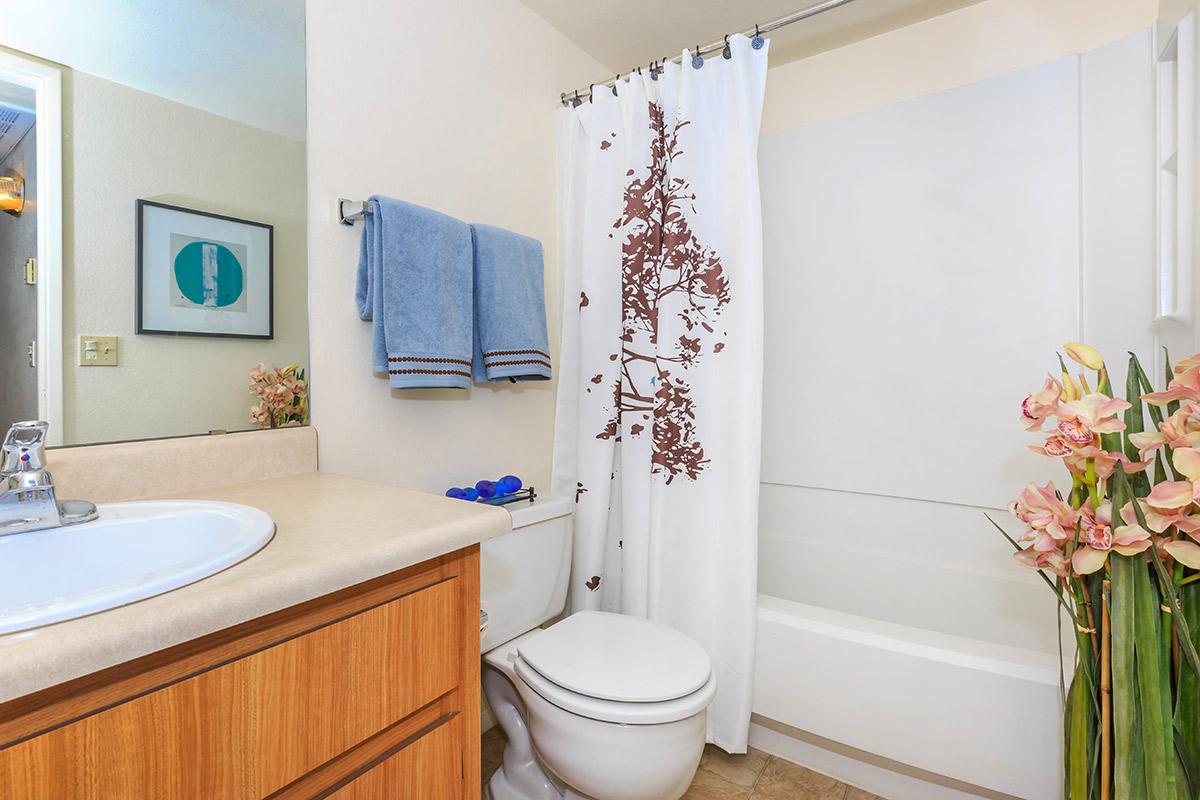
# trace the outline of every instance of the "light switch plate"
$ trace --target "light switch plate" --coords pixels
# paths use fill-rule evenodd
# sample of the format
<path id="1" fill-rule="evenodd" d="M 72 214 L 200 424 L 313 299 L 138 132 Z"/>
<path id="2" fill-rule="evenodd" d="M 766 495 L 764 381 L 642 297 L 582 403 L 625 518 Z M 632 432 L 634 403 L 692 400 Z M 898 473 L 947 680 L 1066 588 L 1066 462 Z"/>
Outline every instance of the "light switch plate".
<path id="1" fill-rule="evenodd" d="M 81 335 L 79 343 L 79 365 L 84 367 L 99 366 L 118 366 L 118 337 L 114 336 Z"/>

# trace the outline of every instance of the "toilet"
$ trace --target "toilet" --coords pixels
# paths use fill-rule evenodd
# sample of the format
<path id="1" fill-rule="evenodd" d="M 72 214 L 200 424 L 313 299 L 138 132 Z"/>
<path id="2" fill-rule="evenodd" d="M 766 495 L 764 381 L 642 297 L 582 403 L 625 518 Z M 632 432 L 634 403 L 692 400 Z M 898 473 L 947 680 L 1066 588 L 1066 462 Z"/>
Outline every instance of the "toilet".
<path id="1" fill-rule="evenodd" d="M 706 738 L 706 713 L 715 693 L 715 680 L 707 654 L 695 641 L 667 625 L 631 616 L 591 611 L 579 612 L 541 630 L 540 625 L 560 615 L 565 605 L 571 560 L 573 502 L 563 497 L 510 506 L 514 531 L 481 544 L 481 599 L 487 622 L 481 634 L 484 694 L 508 741 L 501 765 L 484 788 L 490 800 L 676 800 L 686 792 L 701 758 Z"/>

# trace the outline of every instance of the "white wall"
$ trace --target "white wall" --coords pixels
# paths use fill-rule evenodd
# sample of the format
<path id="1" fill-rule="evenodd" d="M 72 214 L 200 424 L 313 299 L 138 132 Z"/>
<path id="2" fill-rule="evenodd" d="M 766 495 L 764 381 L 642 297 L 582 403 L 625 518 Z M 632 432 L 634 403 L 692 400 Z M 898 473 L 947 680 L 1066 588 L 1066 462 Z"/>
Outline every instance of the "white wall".
<path id="1" fill-rule="evenodd" d="M 68 70 L 64 100 L 64 434 L 67 445 L 251 428 L 248 371 L 256 363 L 307 363 L 304 143 L 83 73 Z M 134 335 L 135 203 L 139 197 L 274 225 L 274 285 L 275 337 L 273 341 Z M 78 337 L 82 334 L 119 336 L 119 367 L 78 367 Z"/>
<path id="2" fill-rule="evenodd" d="M 360 229 L 338 225 L 333 217 L 335 198 L 387 194 L 468 220 L 503 226 L 542 240 L 546 254 L 546 295 L 555 360 L 559 314 L 556 226 L 556 171 L 553 115 L 560 91 L 603 78 L 608 71 L 516 0 L 462 0 L 452 3 L 382 0 L 359 0 L 350 9 L 336 0 L 310 0 L 307 5 L 310 285 L 314 421 L 321 434 L 321 469 L 431 491 L 512 472 L 543 487 L 549 480 L 555 387 L 550 383 L 475 387 L 469 392 L 446 390 L 389 391 L 386 379 L 371 374 L 370 326 L 358 319 L 354 304 L 354 277 Z"/>
<path id="3" fill-rule="evenodd" d="M 989 0 L 960 10 L 770 70 L 763 124 L 764 134 L 808 123 L 832 119 L 1014 71 L 1067 55 L 1089 51 L 1154 24 L 1158 0 Z"/>

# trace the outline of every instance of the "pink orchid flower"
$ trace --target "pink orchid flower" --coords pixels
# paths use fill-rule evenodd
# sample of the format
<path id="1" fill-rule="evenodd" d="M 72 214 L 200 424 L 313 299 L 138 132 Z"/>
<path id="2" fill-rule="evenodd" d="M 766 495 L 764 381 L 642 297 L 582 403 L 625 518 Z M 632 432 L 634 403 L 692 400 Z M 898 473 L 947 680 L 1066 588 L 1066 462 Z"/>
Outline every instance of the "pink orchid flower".
<path id="1" fill-rule="evenodd" d="M 1194 490 L 1190 481 L 1164 481 L 1154 486 L 1149 495 L 1144 499 L 1147 504 L 1161 511 L 1177 511 L 1190 505 L 1193 501 Z"/>
<path id="2" fill-rule="evenodd" d="M 1184 540 L 1163 542 L 1161 549 L 1170 555 L 1176 560 L 1191 568 L 1200 569 L 1200 544 L 1195 543 L 1200 541 L 1200 515 L 1192 515 L 1175 520 L 1175 525 L 1179 531 L 1197 541 L 1191 542 Z"/>
<path id="3" fill-rule="evenodd" d="M 1080 515 L 1080 527 L 1081 545 L 1072 556 L 1072 566 L 1078 575 L 1089 575 L 1103 568 L 1111 552 L 1115 551 L 1123 555 L 1130 556 L 1143 552 L 1152 545 L 1151 535 L 1138 525 L 1122 525 L 1113 530 L 1111 517 L 1112 509 L 1111 503 L 1103 503 L 1094 514 L 1084 513 Z"/>
<path id="4" fill-rule="evenodd" d="M 1177 517 L 1174 522 L 1179 531 L 1195 539 L 1200 543 L 1200 515 L 1194 514 L 1193 515 Z"/>
<path id="5" fill-rule="evenodd" d="M 270 415 L 270 410 L 265 401 L 260 403 L 251 408 L 250 419 L 252 423 L 265 427 L 269 425 Z"/>
<path id="6" fill-rule="evenodd" d="M 1049 481 L 1043 488 L 1029 483 L 1010 506 L 1010 511 L 1019 519 L 1030 527 L 1031 531 L 1025 539 L 1034 539 L 1033 549 L 1042 552 L 1048 552 L 1057 548 L 1059 544 L 1073 535 L 1077 514 L 1068 504 L 1059 499 L 1053 483 Z"/>
<path id="7" fill-rule="evenodd" d="M 1117 398 L 1111 398 L 1098 393 L 1091 393 L 1077 400 L 1062 404 L 1055 414 L 1059 420 L 1059 432 L 1071 442 L 1080 446 L 1091 444 L 1095 434 L 1120 432 L 1125 429 L 1124 423 L 1116 418 L 1117 414 L 1131 407 L 1128 402 Z"/>
<path id="8" fill-rule="evenodd" d="M 1061 435 L 1055 434 L 1047 438 L 1043 446 L 1039 446 L 1027 445 L 1027 449 L 1035 453 L 1045 456 L 1055 458 L 1059 458 L 1071 455 L 1074 452 L 1069 442 Z"/>
<path id="9" fill-rule="evenodd" d="M 1148 403 L 1155 405 L 1162 406 L 1175 401 L 1186 400 L 1193 403 L 1200 402 L 1200 365 L 1187 368 L 1168 384 L 1168 389 L 1162 392 L 1143 394 L 1142 399 Z"/>
<path id="10" fill-rule="evenodd" d="M 1147 468 L 1153 462 L 1149 461 L 1132 461 L 1123 453 L 1114 453 L 1103 450 L 1090 444 L 1075 450 L 1064 459 L 1069 469 L 1081 475 L 1086 473 L 1088 462 L 1093 462 L 1095 473 L 1100 479 L 1107 479 L 1114 473 L 1117 464 L 1122 464 L 1124 471 L 1128 474 L 1139 472 Z"/>
<path id="11" fill-rule="evenodd" d="M 1200 367 L 1200 353 L 1184 358 L 1173 367 L 1176 374 L 1181 374 L 1195 367 Z"/>
<path id="12" fill-rule="evenodd" d="M 1060 550 L 1045 551 L 1037 551 L 1032 546 L 1014 553 L 1014 557 L 1021 565 L 1034 569 L 1045 569 L 1061 577 L 1068 577 L 1069 573 L 1068 566 L 1068 561 L 1065 556 Z"/>
<path id="13" fill-rule="evenodd" d="M 1129 441 L 1135 445 L 1143 457 L 1147 454 L 1165 445 L 1172 449 L 1192 447 L 1200 443 L 1200 420 L 1196 416 L 1196 407 L 1190 403 L 1183 406 L 1163 421 L 1158 430 L 1153 432 L 1133 433 L 1129 435 Z"/>
<path id="14" fill-rule="evenodd" d="M 1161 487 L 1169 487 L 1162 490 L 1158 503 L 1150 503 L 1161 508 L 1180 508 L 1192 502 L 1200 503 L 1200 449 L 1188 447 L 1175 450 L 1172 455 L 1172 462 L 1177 473 L 1188 479 L 1184 481 L 1166 482 L 1154 487 L 1151 496 Z"/>
<path id="15" fill-rule="evenodd" d="M 1046 419 L 1054 415 L 1059 406 L 1063 390 L 1061 383 L 1048 375 L 1042 389 L 1028 395 L 1021 403 L 1021 421 L 1027 426 L 1026 430 L 1031 431 L 1040 430 Z"/>
<path id="16" fill-rule="evenodd" d="M 1182 539 L 1162 543 L 1161 549 L 1177 561 L 1193 569 L 1200 569 L 1200 545 Z"/>
<path id="17" fill-rule="evenodd" d="M 1155 534 L 1163 534 L 1174 525 L 1182 523 L 1187 517 L 1182 509 L 1163 511 L 1149 505 L 1144 498 L 1135 501 L 1142 512 L 1142 516 L 1146 523 L 1146 527 Z M 1122 508 L 1121 515 L 1124 522 L 1129 525 L 1139 525 L 1137 513 L 1131 503 Z M 1200 518 L 1196 518 L 1199 523 Z"/>

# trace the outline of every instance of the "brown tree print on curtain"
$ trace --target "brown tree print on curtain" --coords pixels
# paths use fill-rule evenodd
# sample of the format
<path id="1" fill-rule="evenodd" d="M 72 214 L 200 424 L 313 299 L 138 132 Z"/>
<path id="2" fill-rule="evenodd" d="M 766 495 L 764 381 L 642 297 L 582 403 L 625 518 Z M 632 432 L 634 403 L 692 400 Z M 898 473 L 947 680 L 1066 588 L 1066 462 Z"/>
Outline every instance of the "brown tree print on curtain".
<path id="1" fill-rule="evenodd" d="M 694 481 L 708 464 L 696 417 L 696 406 L 686 374 L 710 353 L 718 353 L 724 348 L 723 334 L 715 329 L 716 320 L 731 298 L 719 254 L 696 237 L 689 223 L 689 212 L 694 212 L 696 196 L 686 178 L 670 175 L 672 165 L 683 152 L 680 135 L 690 123 L 682 118 L 668 127 L 660 105 L 649 103 L 649 122 L 652 135 L 649 164 L 642 175 L 631 169 L 627 174 L 623 211 L 612 227 L 622 236 L 622 341 L 620 354 L 609 355 L 610 360 L 621 359 L 621 369 L 613 389 L 612 416 L 596 438 L 619 438 L 627 414 L 638 415 L 640 422 L 651 424 L 653 473 L 665 475 L 668 484 L 681 474 Z M 684 332 L 671 342 L 659 342 L 665 316 L 678 318 Z M 631 436 L 641 436 L 646 424 L 632 423 L 628 429 Z"/>

